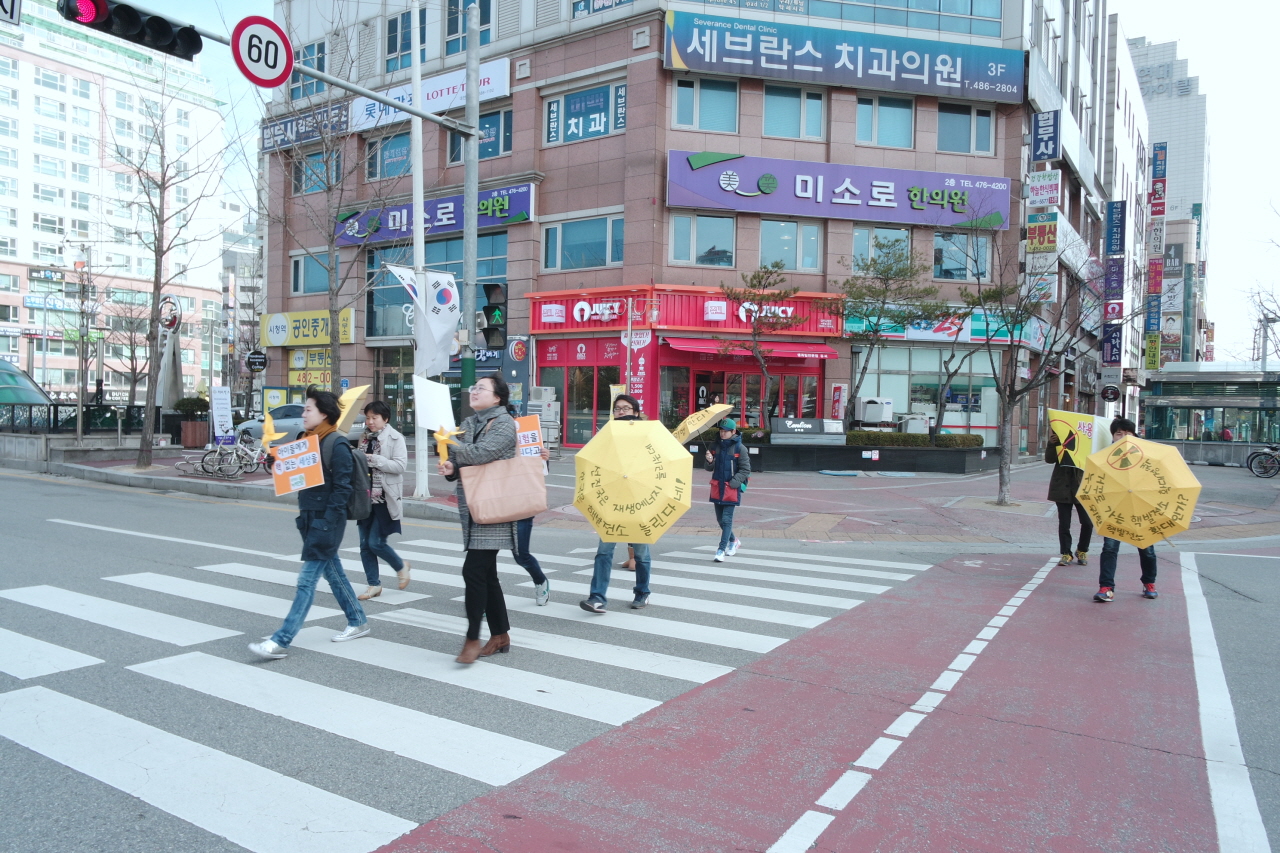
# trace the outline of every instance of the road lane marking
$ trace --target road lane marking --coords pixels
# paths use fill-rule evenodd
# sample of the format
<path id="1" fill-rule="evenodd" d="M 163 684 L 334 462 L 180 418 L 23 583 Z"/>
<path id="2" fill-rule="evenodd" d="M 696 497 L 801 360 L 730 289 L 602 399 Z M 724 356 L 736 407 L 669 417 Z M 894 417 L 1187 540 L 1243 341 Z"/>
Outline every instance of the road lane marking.
<path id="1" fill-rule="evenodd" d="M 460 553 L 464 550 L 462 546 L 455 543 L 428 539 L 417 539 L 398 543 L 402 546 L 431 548 Z M 536 553 L 532 555 L 539 561 L 572 566 L 592 566 L 595 561 L 586 559 Z M 595 549 L 575 549 L 569 553 L 577 553 L 583 551 L 589 551 L 594 553 Z"/>
<path id="2" fill-rule="evenodd" d="M 828 621 L 828 617 L 694 598 L 658 593 L 650 604 L 677 609 L 688 610 L 805 628 L 813 628 Z M 590 586 L 557 580 L 554 586 L 554 591 L 586 596 L 590 594 Z M 614 576 L 610 588 L 629 589 L 632 585 L 627 578 Z M 825 599 L 830 602 L 841 602 L 844 610 L 861 603 L 859 600 Z M 758 591 L 758 597 L 782 599 L 761 588 L 749 587 L 745 589 Z M 710 588 L 715 591 L 728 592 L 719 588 L 727 585 L 706 583 L 698 585 L 694 588 Z M 680 585 L 668 583 L 669 578 L 651 579 L 651 586 Z M 738 587 L 733 587 L 735 595 L 745 595 Z M 533 586 L 531 581 L 519 585 L 525 588 Z M 819 596 L 808 596 L 814 599 L 823 599 Z M 804 603 L 819 603 L 817 600 Z"/>
<path id="3" fill-rule="evenodd" d="M 806 550 L 803 554 L 805 559 L 839 563 L 850 565 L 867 566 L 881 568 L 906 570 L 919 572 L 931 569 L 931 565 L 846 557 L 828 556 L 808 553 Z M 739 549 L 738 554 L 753 555 L 794 559 L 799 555 L 795 552 L 778 552 L 747 547 Z M 695 546 L 694 550 L 713 551 L 717 550 L 716 546 Z"/>
<path id="4" fill-rule="evenodd" d="M 731 570 L 661 561 L 651 561 L 652 568 L 725 578 L 738 578 L 761 581 L 869 594 L 880 594 L 893 588 L 888 586 L 784 574 L 736 569 Z M 577 574 L 591 574 L 589 570 Z"/>
<path id="5" fill-rule="evenodd" d="M 267 568 L 241 563 L 228 563 L 193 567 L 198 570 L 210 572 L 287 587 L 296 588 L 298 572 Z M 373 600 L 387 604 L 399 604 L 422 600 L 431 597 L 425 594 L 384 588 L 383 593 Z M 331 595 L 327 582 L 321 584 L 318 580 L 315 591 Z M 424 576 L 432 573 L 422 572 Z M 457 586 L 462 587 L 460 579 Z"/>
<path id="6" fill-rule="evenodd" d="M 743 564 L 772 568 L 815 572 L 857 577 L 865 577 L 885 580 L 904 581 L 917 577 L 917 575 L 866 569 L 858 569 L 833 566 L 822 566 L 806 563 L 759 559 L 744 557 L 739 553 L 723 564 L 725 567 Z M 660 556 L 686 559 L 706 559 L 706 555 L 696 553 L 676 551 L 677 552 L 665 552 Z"/>
<path id="7" fill-rule="evenodd" d="M 884 730 L 884 734 L 890 735 L 901 738 L 905 738 L 909 736 L 917 725 L 926 718 L 926 713 L 911 711 L 902 713 L 889 727 Z"/>
<path id="8" fill-rule="evenodd" d="M 139 799 L 161 810 L 256 853 L 367 853 L 416 828 L 416 824 L 347 799 L 254 764 L 71 697 L 38 686 L 0 694 L 0 735 L 56 762 Z"/>
<path id="9" fill-rule="evenodd" d="M 853 799 L 873 777 L 869 774 L 860 771 L 848 770 L 815 802 L 815 805 L 834 810 L 843 810 Z"/>
<path id="10" fill-rule="evenodd" d="M 102 663 L 101 659 L 21 634 L 0 628 L 0 670 L 16 678 L 24 680 Z"/>
<path id="11" fill-rule="evenodd" d="M 809 850 L 834 819 L 832 815 L 814 811 L 806 811 L 787 831 L 777 842 L 768 849 L 767 853 L 802 853 Z"/>
<path id="12" fill-rule="evenodd" d="M 662 704 L 654 700 L 482 661 L 481 665 L 465 668 L 457 666 L 454 654 L 446 654 L 374 638 L 341 644 L 331 642 L 332 631 L 316 627 L 301 630 L 292 646 L 388 670 L 503 698 L 615 726 L 620 725 Z"/>
<path id="13" fill-rule="evenodd" d="M 881 769 L 883 765 L 902 744 L 902 741 L 886 737 L 878 737 L 862 754 L 859 758 L 852 762 L 853 765 L 875 770 Z"/>
<path id="14" fill-rule="evenodd" d="M 282 674 L 260 666 L 248 665 L 201 653 L 190 653 L 127 667 L 132 671 L 358 742 L 492 785 L 505 785 L 561 755 L 560 751 L 479 728 Z"/>
<path id="15" fill-rule="evenodd" d="M 240 631 L 234 631 L 117 602 L 46 585 L 0 591 L 0 597 L 117 630 L 179 646 L 187 646 L 240 635 Z"/>
<path id="16" fill-rule="evenodd" d="M 53 523 L 62 524 L 138 537 L 204 547 L 278 559 L 285 559 L 285 555 L 196 540 L 172 537 L 79 522 L 61 519 L 47 519 Z"/>
<path id="17" fill-rule="evenodd" d="M 149 572 L 104 578 L 104 580 L 211 604 L 284 620 L 292 605 L 291 600 L 278 598 Z M 308 614 L 305 621 L 343 615 L 340 610 L 313 605 Z"/>

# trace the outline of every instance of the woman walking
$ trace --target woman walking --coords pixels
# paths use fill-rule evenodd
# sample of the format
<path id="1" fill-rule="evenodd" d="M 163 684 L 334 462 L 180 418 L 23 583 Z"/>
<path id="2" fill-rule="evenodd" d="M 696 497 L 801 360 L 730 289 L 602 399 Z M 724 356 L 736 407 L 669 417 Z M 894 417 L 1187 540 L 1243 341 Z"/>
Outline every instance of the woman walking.
<path id="1" fill-rule="evenodd" d="M 460 468 L 514 458 L 516 450 L 516 423 L 508 412 L 509 388 L 498 373 L 477 380 L 469 390 L 471 407 L 474 413 L 463 421 L 461 434 L 450 452 L 452 459 L 439 462 L 438 471 L 450 481 L 459 481 L 456 489 L 465 555 L 462 573 L 465 584 L 465 605 L 468 627 L 462 650 L 456 661 L 470 665 L 480 657 L 508 651 L 510 646 L 508 617 L 503 593 L 497 574 L 497 553 L 501 550 L 516 550 L 515 522 L 506 522 L 483 525 L 474 523 L 468 510 L 464 488 L 460 480 Z M 479 640 L 481 620 L 485 617 L 489 623 L 490 641 L 482 647 Z"/>
<path id="2" fill-rule="evenodd" d="M 1048 499 L 1056 504 L 1058 517 L 1058 531 L 1060 546 L 1060 566 L 1073 563 L 1071 544 L 1071 517 L 1073 508 L 1079 518 L 1081 527 L 1074 559 L 1079 565 L 1087 565 L 1089 548 L 1094 527 L 1092 520 L 1082 505 L 1076 499 L 1083 475 L 1083 470 L 1063 463 L 1058 457 L 1059 438 L 1052 433 L 1044 455 L 1045 462 L 1054 464 L 1048 491 Z"/>
<path id="3" fill-rule="evenodd" d="M 410 581 L 410 566 L 387 543 L 388 536 L 401 533 L 403 474 L 407 466 L 407 448 L 403 435 L 389 425 L 391 410 L 385 401 L 375 400 L 364 407 L 366 429 L 359 441 L 359 451 L 365 454 L 370 471 L 372 511 L 370 517 L 358 521 L 361 560 L 366 574 L 367 589 L 358 596 L 359 600 L 367 600 L 380 596 L 382 589 L 378 562 L 379 556 L 392 567 L 398 577 L 398 588 L 404 590 Z"/>
<path id="4" fill-rule="evenodd" d="M 722 532 L 714 560 L 720 562 L 735 555 L 741 543 L 734 534 L 732 526 L 735 509 L 741 503 L 741 494 L 751 472 L 749 457 L 737 432 L 736 422 L 727 418 L 719 424 L 719 443 L 714 449 L 709 448 L 705 455 L 705 469 L 712 472 L 710 500 L 713 504 L 717 520 Z"/>

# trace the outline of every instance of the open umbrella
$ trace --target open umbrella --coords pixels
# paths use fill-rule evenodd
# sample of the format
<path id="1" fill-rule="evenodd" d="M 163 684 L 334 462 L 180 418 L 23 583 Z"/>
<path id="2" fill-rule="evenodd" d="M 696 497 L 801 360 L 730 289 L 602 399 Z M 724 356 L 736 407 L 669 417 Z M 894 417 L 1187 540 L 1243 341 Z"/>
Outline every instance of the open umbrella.
<path id="1" fill-rule="evenodd" d="M 672 435 L 682 444 L 687 442 L 714 424 L 719 422 L 732 410 L 732 406 L 728 404 L 717 404 L 693 413 L 672 431 Z"/>
<path id="2" fill-rule="evenodd" d="M 1077 497 L 1102 535 L 1144 548 L 1188 529 L 1201 488 L 1200 484 L 1175 448 L 1128 436 L 1085 459 L 1084 475 Z"/>
<path id="3" fill-rule="evenodd" d="M 576 484 L 574 505 L 584 515 L 605 542 L 654 543 L 690 508 L 692 484 L 692 456 L 659 421 L 611 420 L 575 456 Z"/>

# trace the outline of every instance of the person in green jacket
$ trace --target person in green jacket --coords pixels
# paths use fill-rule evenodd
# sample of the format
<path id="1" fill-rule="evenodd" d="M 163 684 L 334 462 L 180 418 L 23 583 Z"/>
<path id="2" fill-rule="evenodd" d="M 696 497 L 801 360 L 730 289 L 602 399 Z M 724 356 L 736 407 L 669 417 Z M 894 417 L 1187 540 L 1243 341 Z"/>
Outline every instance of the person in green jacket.
<path id="1" fill-rule="evenodd" d="M 1071 543 L 1071 518 L 1073 507 L 1080 520 L 1081 528 L 1073 560 L 1080 565 L 1087 565 L 1087 554 L 1094 528 L 1093 521 L 1076 498 L 1084 472 L 1060 460 L 1058 456 L 1059 439 L 1051 430 L 1050 440 L 1046 447 L 1044 461 L 1055 465 L 1049 486 L 1048 499 L 1056 504 L 1058 515 L 1058 531 L 1061 555 L 1059 565 L 1067 565 L 1073 562 Z M 1063 459 L 1068 461 L 1070 457 L 1064 455 Z"/>

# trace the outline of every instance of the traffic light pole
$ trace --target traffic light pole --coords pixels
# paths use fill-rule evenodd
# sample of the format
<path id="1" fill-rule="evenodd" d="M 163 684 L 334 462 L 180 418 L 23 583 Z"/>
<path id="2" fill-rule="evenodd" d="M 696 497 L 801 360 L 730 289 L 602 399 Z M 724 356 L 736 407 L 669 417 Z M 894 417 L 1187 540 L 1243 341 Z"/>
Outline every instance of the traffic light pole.
<path id="1" fill-rule="evenodd" d="M 478 208 L 478 160 L 480 19 L 478 2 L 466 5 L 467 38 L 465 92 L 466 96 L 464 122 L 476 131 L 464 138 L 464 185 L 463 204 L 464 224 L 463 247 L 463 279 L 462 300 L 464 333 L 461 342 L 461 386 L 464 391 L 460 402 L 464 413 L 469 410 L 469 396 L 465 390 L 475 383 L 476 290 L 477 286 L 478 244 L 477 226 Z"/>

